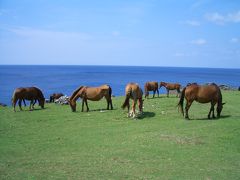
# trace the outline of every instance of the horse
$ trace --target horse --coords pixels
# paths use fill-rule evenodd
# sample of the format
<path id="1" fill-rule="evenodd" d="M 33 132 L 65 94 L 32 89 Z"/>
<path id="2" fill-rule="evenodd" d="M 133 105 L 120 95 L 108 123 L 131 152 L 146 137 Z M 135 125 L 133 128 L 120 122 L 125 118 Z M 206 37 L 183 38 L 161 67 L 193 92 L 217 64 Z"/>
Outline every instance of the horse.
<path id="1" fill-rule="evenodd" d="M 39 104 L 43 110 L 44 107 L 45 99 L 42 92 L 39 88 L 35 87 L 20 87 L 15 89 L 12 98 L 12 104 L 14 108 L 14 112 L 16 112 L 15 107 L 18 100 L 19 107 L 21 111 L 22 109 L 21 104 L 22 100 L 31 100 L 29 109 L 30 111 L 34 109 L 34 105 L 36 100 L 38 100 Z"/>
<path id="2" fill-rule="evenodd" d="M 95 87 L 81 86 L 73 92 L 73 93 L 69 99 L 69 103 L 72 110 L 74 113 L 76 110 L 76 101 L 78 98 L 82 98 L 82 113 L 84 109 L 84 103 L 86 104 L 87 110 L 88 112 L 89 110 L 87 100 L 96 101 L 98 101 L 105 97 L 107 101 L 107 110 L 109 110 L 109 105 L 111 106 L 111 110 L 113 109 L 111 96 L 112 92 L 112 90 L 110 86 L 108 85 L 101 85 L 103 86 Z"/>
<path id="3" fill-rule="evenodd" d="M 214 109 L 215 104 L 217 104 L 217 116 L 219 119 L 222 110 L 225 103 L 222 103 L 222 96 L 220 88 L 214 83 L 213 83 L 209 85 L 201 86 L 195 83 L 191 84 L 190 84 L 183 89 L 182 91 L 178 105 L 184 117 L 183 105 L 184 99 L 185 98 L 187 102 L 185 108 L 185 118 L 188 119 L 189 119 L 188 112 L 193 101 L 196 101 L 200 103 L 211 103 L 211 107 L 209 112 L 208 115 L 208 119 L 210 119 L 211 117 L 211 111 L 212 113 L 212 118 L 214 118 L 215 118 Z"/>
<path id="4" fill-rule="evenodd" d="M 163 85 L 166 89 L 167 91 L 167 97 L 169 97 L 169 90 L 177 90 L 177 98 L 179 96 L 180 92 L 181 85 L 177 83 L 172 83 L 160 82 L 160 87 L 159 87 L 160 89 Z"/>
<path id="5" fill-rule="evenodd" d="M 122 107 L 122 109 L 128 108 L 128 117 L 131 117 L 131 115 L 134 119 L 136 116 L 135 108 L 137 103 L 138 100 L 138 105 L 140 114 L 142 114 L 143 110 L 143 101 L 142 97 L 143 93 L 142 90 L 137 83 L 130 83 L 126 85 L 125 92 L 125 100 L 121 107 Z M 130 113 L 129 112 L 129 105 L 130 107 L 129 100 L 131 98 L 133 100 L 132 109 Z"/>
<path id="6" fill-rule="evenodd" d="M 51 93 L 49 100 L 50 98 L 50 103 L 55 101 L 55 100 L 60 98 L 60 97 L 65 95 L 61 93 L 60 93 L 53 93 L 52 95 Z"/>
<path id="7" fill-rule="evenodd" d="M 153 91 L 153 99 L 155 96 L 156 90 L 159 98 L 158 82 L 146 82 L 144 86 L 145 93 L 145 97 L 146 99 L 149 95 L 149 91 Z"/>

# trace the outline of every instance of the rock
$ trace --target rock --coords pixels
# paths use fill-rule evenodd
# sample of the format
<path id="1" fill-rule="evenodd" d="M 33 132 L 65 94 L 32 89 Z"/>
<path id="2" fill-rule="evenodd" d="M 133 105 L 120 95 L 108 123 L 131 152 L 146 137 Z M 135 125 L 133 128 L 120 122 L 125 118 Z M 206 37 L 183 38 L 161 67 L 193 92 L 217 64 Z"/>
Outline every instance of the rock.
<path id="1" fill-rule="evenodd" d="M 2 107 L 6 107 L 7 105 L 3 103 L 0 103 L 1 108 Z"/>
<path id="2" fill-rule="evenodd" d="M 54 102 L 58 104 L 65 105 L 70 104 L 68 103 L 69 97 L 65 95 L 66 96 L 61 96 L 60 98 L 55 100 Z"/>

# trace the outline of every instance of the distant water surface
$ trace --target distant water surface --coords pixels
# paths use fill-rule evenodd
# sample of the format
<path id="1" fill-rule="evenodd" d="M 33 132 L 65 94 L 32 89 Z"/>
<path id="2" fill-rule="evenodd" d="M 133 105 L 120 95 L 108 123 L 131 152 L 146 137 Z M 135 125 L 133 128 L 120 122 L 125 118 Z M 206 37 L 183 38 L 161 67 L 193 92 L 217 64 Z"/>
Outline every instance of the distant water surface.
<path id="1" fill-rule="evenodd" d="M 57 92 L 61 92 L 69 96 L 76 88 L 82 85 L 97 86 L 104 84 L 109 84 L 113 90 L 113 94 L 117 96 L 124 95 L 124 91 L 125 85 L 129 82 L 138 82 L 143 89 L 145 81 L 155 81 L 178 82 L 184 86 L 190 82 L 195 82 L 202 84 L 210 82 L 214 82 L 218 84 L 225 84 L 234 87 L 240 87 L 240 69 L 228 69 L 194 68 L 160 67 L 144 67 L 122 66 L 48 66 L 16 65 L 12 66 L 8 65 L 0 65 L 0 102 L 10 105 L 12 94 L 15 88 L 20 87 L 38 86 L 42 91 L 47 99 L 51 93 Z M 161 89 L 160 93 L 165 93 L 165 89 Z"/>

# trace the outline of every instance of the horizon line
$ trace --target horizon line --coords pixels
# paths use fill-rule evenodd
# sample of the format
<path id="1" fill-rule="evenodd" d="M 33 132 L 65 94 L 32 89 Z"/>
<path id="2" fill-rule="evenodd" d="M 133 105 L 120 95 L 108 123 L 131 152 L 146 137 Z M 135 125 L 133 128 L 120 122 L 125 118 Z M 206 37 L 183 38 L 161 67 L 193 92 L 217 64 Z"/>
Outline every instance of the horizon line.
<path id="1" fill-rule="evenodd" d="M 72 64 L 0 64 L 0 66 L 103 66 L 120 67 L 154 67 L 171 68 L 197 68 L 214 69 L 240 69 L 240 66 L 239 68 L 227 67 L 211 67 L 197 66 L 199 67 L 195 66 L 157 66 L 159 65 L 155 66 L 139 65 L 88 65 Z"/>

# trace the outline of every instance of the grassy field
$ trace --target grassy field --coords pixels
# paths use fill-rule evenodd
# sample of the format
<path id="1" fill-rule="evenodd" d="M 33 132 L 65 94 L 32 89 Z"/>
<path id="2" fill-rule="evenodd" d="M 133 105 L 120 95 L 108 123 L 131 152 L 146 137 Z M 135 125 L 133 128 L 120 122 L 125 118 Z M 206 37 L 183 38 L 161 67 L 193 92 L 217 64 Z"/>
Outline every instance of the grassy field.
<path id="1" fill-rule="evenodd" d="M 38 108 L 30 112 L 26 107 L 24 111 L 14 113 L 12 108 L 0 108 L 0 179 L 125 179 L 240 179 L 240 92 L 224 91 L 223 100 L 226 104 L 222 112 L 222 118 L 214 120 L 207 120 L 207 114 L 211 105 L 193 103 L 189 113 L 191 120 L 185 120 L 176 108 L 178 98 L 171 96 L 167 99 L 164 94 L 159 98 L 144 100 L 144 115 L 137 120 L 127 118 L 126 110 L 120 108 L 124 97 L 117 97 L 113 98 L 114 111 L 100 110 L 106 107 L 105 99 L 99 102 L 89 102 L 90 112 L 80 112 L 80 104 L 78 104 L 76 113 L 71 112 L 70 107 L 52 104 L 47 104 L 44 110 Z"/>

